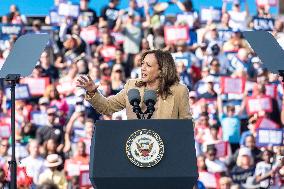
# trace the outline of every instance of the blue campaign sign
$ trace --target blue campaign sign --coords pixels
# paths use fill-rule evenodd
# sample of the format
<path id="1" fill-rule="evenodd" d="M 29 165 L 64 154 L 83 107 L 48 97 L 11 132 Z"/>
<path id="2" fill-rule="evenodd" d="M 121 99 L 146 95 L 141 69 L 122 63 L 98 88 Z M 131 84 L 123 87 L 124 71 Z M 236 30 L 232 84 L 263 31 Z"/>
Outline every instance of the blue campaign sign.
<path id="1" fill-rule="evenodd" d="M 233 33 L 234 32 L 230 29 L 226 30 L 222 29 L 218 29 L 218 33 L 220 40 L 225 41 L 229 40 L 231 37 Z"/>
<path id="2" fill-rule="evenodd" d="M 267 18 L 253 17 L 253 22 L 254 30 L 259 30 L 272 31 L 274 27 L 275 19 L 273 18 Z"/>
<path id="3" fill-rule="evenodd" d="M 28 85 L 26 84 L 17 84 L 15 90 L 15 99 L 18 100 L 22 100 L 29 99 L 31 96 Z M 11 92 L 9 87 L 6 87 L 5 90 L 5 94 L 8 100 L 12 99 L 11 98 Z"/>
<path id="4" fill-rule="evenodd" d="M 258 129 L 257 131 L 256 142 L 257 146 L 261 147 L 264 146 L 281 146 L 283 143 L 283 129 Z"/>
<path id="5" fill-rule="evenodd" d="M 0 39 L 4 40 L 9 39 L 10 34 L 11 35 L 15 35 L 20 36 L 22 33 L 23 27 L 21 25 L 9 24 L 0 24 Z"/>

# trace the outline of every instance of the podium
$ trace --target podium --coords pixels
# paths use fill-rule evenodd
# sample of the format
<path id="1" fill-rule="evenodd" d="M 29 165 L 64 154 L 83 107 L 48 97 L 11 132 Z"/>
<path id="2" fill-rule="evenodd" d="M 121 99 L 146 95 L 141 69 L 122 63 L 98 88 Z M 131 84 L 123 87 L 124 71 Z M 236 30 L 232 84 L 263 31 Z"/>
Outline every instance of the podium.
<path id="1" fill-rule="evenodd" d="M 119 121 L 97 121 L 96 126 L 92 140 L 91 148 L 90 167 L 90 178 L 92 185 L 98 189 L 182 189 L 189 189 L 193 187 L 196 182 L 198 177 L 196 161 L 196 155 L 194 145 L 193 125 L 191 120 L 135 120 Z"/>

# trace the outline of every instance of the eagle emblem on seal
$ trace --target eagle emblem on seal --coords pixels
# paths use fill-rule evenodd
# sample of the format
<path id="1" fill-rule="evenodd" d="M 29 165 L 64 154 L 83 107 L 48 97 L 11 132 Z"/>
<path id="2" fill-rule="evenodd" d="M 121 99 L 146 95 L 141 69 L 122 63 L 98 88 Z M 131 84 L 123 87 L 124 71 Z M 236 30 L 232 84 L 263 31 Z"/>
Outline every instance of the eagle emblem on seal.
<path id="1" fill-rule="evenodd" d="M 162 140 L 160 136 L 155 132 L 151 130 L 145 129 L 141 129 L 143 130 L 138 130 L 131 134 L 126 143 L 126 154 L 129 160 L 135 165 L 139 167 L 152 167 L 156 165 L 162 158 L 164 154 L 164 145 Z"/>

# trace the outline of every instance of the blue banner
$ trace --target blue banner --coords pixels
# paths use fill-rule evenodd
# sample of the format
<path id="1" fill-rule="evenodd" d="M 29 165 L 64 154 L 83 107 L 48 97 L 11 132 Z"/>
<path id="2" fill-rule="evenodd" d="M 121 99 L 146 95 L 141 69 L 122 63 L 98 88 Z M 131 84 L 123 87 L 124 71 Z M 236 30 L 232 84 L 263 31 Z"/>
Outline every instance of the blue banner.
<path id="1" fill-rule="evenodd" d="M 275 19 L 271 18 L 267 18 L 253 17 L 253 22 L 254 30 L 259 30 L 272 31 L 274 27 Z"/>
<path id="2" fill-rule="evenodd" d="M 26 84 L 17 84 L 15 90 L 15 99 L 18 100 L 22 100 L 29 99 L 31 96 L 28 85 Z M 6 95 L 8 100 L 12 99 L 11 98 L 11 94 L 10 87 L 6 87 L 5 90 L 5 95 Z"/>
<path id="3" fill-rule="evenodd" d="M 261 147 L 264 146 L 281 146 L 283 143 L 283 129 L 258 129 L 257 131 L 256 142 L 257 146 Z"/>
<path id="4" fill-rule="evenodd" d="M 19 36 L 21 35 L 23 31 L 23 27 L 22 25 L 8 24 L 0 24 L 0 38 L 1 40 L 5 40 L 9 39 L 10 35 L 15 35 Z"/>

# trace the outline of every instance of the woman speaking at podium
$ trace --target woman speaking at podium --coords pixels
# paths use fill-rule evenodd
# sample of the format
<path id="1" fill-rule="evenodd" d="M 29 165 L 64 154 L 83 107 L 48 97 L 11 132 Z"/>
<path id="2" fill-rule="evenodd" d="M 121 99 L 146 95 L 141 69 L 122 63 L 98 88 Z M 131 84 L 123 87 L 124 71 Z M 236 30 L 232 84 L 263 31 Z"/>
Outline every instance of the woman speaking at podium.
<path id="1" fill-rule="evenodd" d="M 100 114 L 111 115 L 115 112 L 122 110 L 126 108 L 127 119 L 137 119 L 136 115 L 132 110 L 132 106 L 128 100 L 128 91 L 131 89 L 138 89 L 143 100 L 145 90 L 152 90 L 156 91 L 157 97 L 157 101 L 155 105 L 155 111 L 151 117 L 155 119 L 189 119 L 190 117 L 189 99 L 188 90 L 186 86 L 179 83 L 179 78 L 176 69 L 174 60 L 169 52 L 160 50 L 151 50 L 143 53 L 141 59 L 141 78 L 128 80 L 123 89 L 118 94 L 106 98 L 96 90 L 100 86 L 95 84 L 89 76 L 80 76 L 76 82 L 77 87 L 85 88 L 86 92 L 86 99 Z M 144 113 L 147 108 L 146 106 L 141 99 L 140 107 Z"/>

